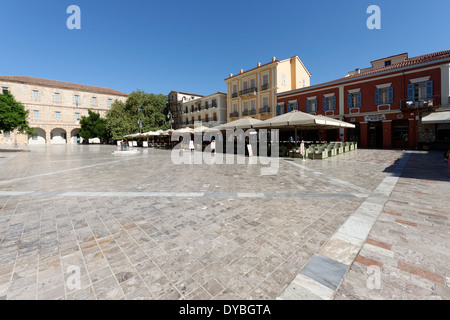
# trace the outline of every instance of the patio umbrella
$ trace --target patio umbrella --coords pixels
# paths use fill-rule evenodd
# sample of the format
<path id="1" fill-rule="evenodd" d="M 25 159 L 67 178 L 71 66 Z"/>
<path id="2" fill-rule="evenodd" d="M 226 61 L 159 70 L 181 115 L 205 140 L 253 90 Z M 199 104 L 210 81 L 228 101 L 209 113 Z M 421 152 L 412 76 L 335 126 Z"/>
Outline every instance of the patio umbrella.
<path id="1" fill-rule="evenodd" d="M 186 128 L 181 128 L 173 131 L 172 134 L 175 133 L 194 133 L 194 130 L 188 127 L 184 127 Z"/>
<path id="2" fill-rule="evenodd" d="M 201 126 L 199 127 L 195 127 L 193 130 L 194 133 L 203 133 L 211 129 L 213 129 L 205 126 Z"/>
<path id="3" fill-rule="evenodd" d="M 222 128 L 218 130 L 235 129 L 248 129 L 256 127 L 256 125 L 263 122 L 262 120 L 256 119 L 249 117 L 244 117 L 246 118 L 239 119 L 219 126 L 217 126 Z"/>

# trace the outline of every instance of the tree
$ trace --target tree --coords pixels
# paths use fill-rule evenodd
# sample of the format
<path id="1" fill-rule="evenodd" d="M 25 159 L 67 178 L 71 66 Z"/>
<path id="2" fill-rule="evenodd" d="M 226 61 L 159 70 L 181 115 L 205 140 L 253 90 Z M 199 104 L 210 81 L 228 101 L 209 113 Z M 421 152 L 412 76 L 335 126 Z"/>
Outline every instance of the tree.
<path id="1" fill-rule="evenodd" d="M 6 91 L 6 92 L 0 95 L 0 130 L 4 132 L 10 132 L 16 129 L 19 133 L 28 134 L 32 134 L 33 130 L 29 126 L 28 120 L 27 120 L 29 112 L 22 104 L 16 101 L 13 95 Z"/>
<path id="2" fill-rule="evenodd" d="M 106 127 L 106 120 L 102 118 L 99 113 L 89 110 L 88 111 L 89 116 L 83 116 L 80 121 L 81 128 L 80 132 L 80 136 L 86 140 L 95 138 L 99 138 L 103 143 L 108 137 L 108 133 Z"/>
<path id="3" fill-rule="evenodd" d="M 107 128 L 111 136 L 115 140 L 121 140 L 125 135 L 137 133 L 140 131 L 144 132 L 169 129 L 170 125 L 167 121 L 164 112 L 167 96 L 160 94 L 150 94 L 140 90 L 138 90 L 131 93 L 128 97 L 125 103 L 118 101 L 114 102 L 111 109 L 107 112 L 106 117 Z M 140 129 L 139 121 L 142 124 Z"/>

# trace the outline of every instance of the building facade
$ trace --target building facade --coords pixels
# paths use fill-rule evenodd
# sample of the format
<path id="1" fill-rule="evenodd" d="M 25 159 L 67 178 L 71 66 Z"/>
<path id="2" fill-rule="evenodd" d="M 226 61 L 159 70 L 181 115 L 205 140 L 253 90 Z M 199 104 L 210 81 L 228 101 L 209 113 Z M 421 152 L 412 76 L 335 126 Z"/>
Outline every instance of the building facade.
<path id="1" fill-rule="evenodd" d="M 182 123 L 184 127 L 189 126 L 194 126 L 194 122 L 201 121 L 203 126 L 209 127 L 213 127 L 227 122 L 227 94 L 222 92 L 219 92 L 197 99 L 182 103 Z"/>
<path id="2" fill-rule="evenodd" d="M 407 53 L 371 61 L 372 67 L 364 69 L 357 69 L 348 73 L 346 77 L 317 85 L 281 93 L 277 95 L 277 109 L 281 113 L 297 110 L 341 119 L 356 125 L 355 129 L 342 129 L 337 134 L 331 130 L 323 131 L 322 140 L 333 140 L 337 138 L 347 141 L 357 141 L 362 148 L 407 148 L 412 149 L 421 148 L 450 146 L 450 71 L 450 51 L 443 51 L 416 57 L 409 58 Z"/>
<path id="3" fill-rule="evenodd" d="M 79 84 L 22 76 L 0 76 L 0 87 L 2 92 L 9 91 L 29 112 L 29 124 L 36 133 L 32 135 L 15 135 L 11 132 L 3 132 L 0 137 L 0 144 L 14 145 L 16 138 L 19 145 L 31 144 L 66 144 L 82 142 L 79 133 L 81 128 L 80 123 L 81 116 L 88 116 L 88 109 L 97 112 L 104 117 L 108 109 L 110 109 L 115 100 L 126 101 L 128 94 L 110 89 Z"/>
<path id="4" fill-rule="evenodd" d="M 183 103 L 195 100 L 204 97 L 203 95 L 194 94 L 190 93 L 175 91 L 171 91 L 168 96 L 167 107 L 171 114 L 172 118 L 172 125 L 173 129 L 177 129 L 182 128 L 184 124 L 182 115 L 183 115 L 182 111 L 182 107 Z"/>
<path id="5" fill-rule="evenodd" d="M 276 115 L 277 94 L 283 92 L 310 86 L 310 79 L 311 75 L 297 55 L 295 56 L 281 61 L 272 56 L 271 62 L 262 65 L 258 63 L 256 68 L 245 71 L 242 68 L 237 75 L 230 74 L 225 81 L 227 85 L 227 120 L 228 122 L 242 118 L 247 116 L 263 120 L 270 118 Z"/>

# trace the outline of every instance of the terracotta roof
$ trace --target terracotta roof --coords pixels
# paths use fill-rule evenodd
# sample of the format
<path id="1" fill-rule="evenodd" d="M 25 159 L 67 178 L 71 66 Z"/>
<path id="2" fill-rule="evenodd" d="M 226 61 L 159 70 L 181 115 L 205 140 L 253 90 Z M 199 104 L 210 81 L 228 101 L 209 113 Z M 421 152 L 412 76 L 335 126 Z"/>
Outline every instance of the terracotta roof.
<path id="1" fill-rule="evenodd" d="M 82 91 L 90 92 L 94 93 L 111 95 L 128 96 L 128 94 L 111 89 L 106 88 L 87 85 L 73 83 L 61 81 L 53 80 L 38 78 L 27 76 L 0 76 L 0 81 L 7 81 L 27 84 L 31 84 L 49 87 Z"/>
<path id="2" fill-rule="evenodd" d="M 384 72 L 393 71 L 402 68 L 420 64 L 439 60 L 448 58 L 450 61 L 450 50 L 432 53 L 415 57 L 408 58 L 400 63 L 393 64 L 389 66 L 384 67 L 370 70 L 341 78 L 334 80 L 303 88 L 285 92 L 276 95 L 285 95 L 290 94 L 295 91 L 307 91 L 310 89 L 332 84 L 335 83 L 362 77 Z"/>

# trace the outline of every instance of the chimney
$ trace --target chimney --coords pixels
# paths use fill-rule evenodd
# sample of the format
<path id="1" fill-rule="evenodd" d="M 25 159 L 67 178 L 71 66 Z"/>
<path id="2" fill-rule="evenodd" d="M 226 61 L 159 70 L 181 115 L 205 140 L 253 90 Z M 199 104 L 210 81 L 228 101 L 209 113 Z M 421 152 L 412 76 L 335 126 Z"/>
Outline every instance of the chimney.
<path id="1" fill-rule="evenodd" d="M 240 73 L 242 74 L 243 73 L 243 69 L 240 69 Z"/>
<path id="2" fill-rule="evenodd" d="M 273 56 L 272 58 L 272 62 L 275 62 L 276 59 L 277 58 Z"/>
<path id="3" fill-rule="evenodd" d="M 259 61 L 257 64 L 257 67 L 260 67 L 261 65 L 261 63 Z"/>
<path id="4" fill-rule="evenodd" d="M 359 68 L 357 68 L 356 71 L 356 73 L 360 74 L 361 73 L 361 69 Z"/>
<path id="5" fill-rule="evenodd" d="M 234 76 L 233 75 L 231 72 L 229 75 L 230 78 Z"/>

